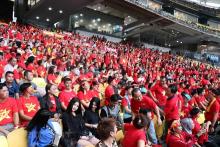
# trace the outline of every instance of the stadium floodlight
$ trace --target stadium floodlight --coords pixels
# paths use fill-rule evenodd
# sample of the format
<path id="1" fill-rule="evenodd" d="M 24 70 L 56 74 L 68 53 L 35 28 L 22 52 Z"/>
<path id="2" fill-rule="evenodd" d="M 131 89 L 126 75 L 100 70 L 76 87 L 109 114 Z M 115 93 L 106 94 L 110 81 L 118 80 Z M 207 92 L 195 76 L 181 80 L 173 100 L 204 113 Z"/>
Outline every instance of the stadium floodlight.
<path id="1" fill-rule="evenodd" d="M 62 14 L 64 12 L 61 10 L 59 10 L 59 13 Z"/>
<path id="2" fill-rule="evenodd" d="M 51 20 L 48 18 L 45 20 L 48 22 Z"/>
<path id="3" fill-rule="evenodd" d="M 52 9 L 52 7 L 49 7 L 48 10 L 51 11 Z"/>
<path id="4" fill-rule="evenodd" d="M 36 19 L 40 19 L 40 17 L 38 16 L 36 16 Z"/>

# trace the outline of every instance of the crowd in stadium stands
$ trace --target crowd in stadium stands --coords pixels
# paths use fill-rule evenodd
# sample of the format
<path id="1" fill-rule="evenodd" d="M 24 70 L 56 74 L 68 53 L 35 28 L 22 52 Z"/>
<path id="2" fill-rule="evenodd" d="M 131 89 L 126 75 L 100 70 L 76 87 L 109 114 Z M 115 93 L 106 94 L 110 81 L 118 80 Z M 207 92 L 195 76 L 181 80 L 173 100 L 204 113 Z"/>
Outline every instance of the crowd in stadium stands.
<path id="1" fill-rule="evenodd" d="M 177 22 L 188 26 L 189 27 L 200 30 L 201 31 L 213 34 L 214 35 L 218 35 L 220 34 L 220 30 L 219 28 L 215 28 L 210 26 L 197 23 L 193 22 L 189 20 L 185 20 L 177 17 L 170 13 L 163 11 L 162 8 L 157 8 L 151 7 L 148 5 L 147 5 L 146 1 L 140 0 L 128 0 L 126 1 L 131 2 L 136 5 L 140 5 L 139 6 L 159 14 L 172 20 Z"/>
<path id="2" fill-rule="evenodd" d="M 27 139 L 28 147 L 60 146 L 65 147 L 81 146 L 114 147 L 120 146 L 127 147 L 143 147 L 167 145 L 169 147 L 181 147 L 204 146 L 219 144 L 220 96 L 220 69 L 210 65 L 173 55 L 169 53 L 164 53 L 145 48 L 136 48 L 130 44 L 110 42 L 103 38 L 97 37 L 87 37 L 65 32 L 45 33 L 45 30 L 26 25 L 12 23 L 0 25 L 0 121 L 0 136 L 7 136 L 16 129 L 24 127 L 28 133 Z"/>

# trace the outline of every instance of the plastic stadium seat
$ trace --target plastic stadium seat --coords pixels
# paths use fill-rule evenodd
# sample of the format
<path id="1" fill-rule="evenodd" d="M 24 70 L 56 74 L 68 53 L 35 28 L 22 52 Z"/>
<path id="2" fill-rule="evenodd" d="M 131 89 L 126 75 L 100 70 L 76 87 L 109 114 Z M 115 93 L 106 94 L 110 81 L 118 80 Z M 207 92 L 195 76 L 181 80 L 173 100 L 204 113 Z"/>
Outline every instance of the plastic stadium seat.
<path id="1" fill-rule="evenodd" d="M 0 147 L 8 147 L 8 142 L 5 136 L 0 136 Z"/>
<path id="2" fill-rule="evenodd" d="M 10 133 L 9 134 L 7 138 L 8 142 L 8 147 L 27 147 L 27 132 L 24 128 L 20 128 L 15 130 Z"/>
<path id="3" fill-rule="evenodd" d="M 124 137 L 123 131 L 121 130 L 117 132 L 116 136 L 116 140 L 117 142 L 123 139 Z"/>
<path id="4" fill-rule="evenodd" d="M 203 124 L 205 121 L 205 119 L 204 112 L 202 113 L 200 113 L 198 119 L 197 120 L 199 124 Z"/>
<path id="5" fill-rule="evenodd" d="M 96 147 L 93 145 L 87 145 L 84 147 Z"/>

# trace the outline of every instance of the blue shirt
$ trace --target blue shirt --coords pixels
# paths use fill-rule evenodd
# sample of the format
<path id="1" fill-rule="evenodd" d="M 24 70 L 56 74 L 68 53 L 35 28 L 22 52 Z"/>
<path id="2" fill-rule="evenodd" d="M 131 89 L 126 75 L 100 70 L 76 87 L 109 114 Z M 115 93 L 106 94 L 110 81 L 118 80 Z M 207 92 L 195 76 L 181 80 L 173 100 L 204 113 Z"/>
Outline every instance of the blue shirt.
<path id="1" fill-rule="evenodd" d="M 55 136 L 55 135 L 51 128 L 52 128 L 53 125 L 52 124 L 50 120 L 48 120 L 48 122 L 46 126 L 41 128 L 39 132 L 38 133 L 36 127 L 32 129 L 33 130 L 28 133 L 28 147 L 44 147 L 49 145 L 53 143 Z"/>
<path id="2" fill-rule="evenodd" d="M 10 87 L 9 87 L 6 85 L 8 89 L 9 93 L 9 97 L 15 98 L 15 94 L 18 93 L 19 93 L 19 86 L 15 81 L 15 79 Z"/>

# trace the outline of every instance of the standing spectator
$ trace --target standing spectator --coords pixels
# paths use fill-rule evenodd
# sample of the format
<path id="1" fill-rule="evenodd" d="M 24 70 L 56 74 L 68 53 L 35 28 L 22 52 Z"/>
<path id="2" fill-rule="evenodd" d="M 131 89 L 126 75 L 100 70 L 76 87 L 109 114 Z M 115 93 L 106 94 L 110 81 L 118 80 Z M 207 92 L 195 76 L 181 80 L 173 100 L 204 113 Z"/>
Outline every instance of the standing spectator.
<path id="1" fill-rule="evenodd" d="M 177 94 L 177 86 L 174 84 L 173 84 L 169 86 L 166 92 L 166 94 L 168 98 L 167 97 L 167 102 L 165 106 L 164 112 L 165 114 L 166 126 L 165 126 L 166 128 L 164 133 L 165 133 L 166 136 L 168 129 L 174 120 L 179 120 L 180 116 L 179 111 L 179 98 Z"/>
<path id="2" fill-rule="evenodd" d="M 4 83 L 0 83 L 0 135 L 4 135 L 7 136 L 9 132 L 10 132 L 15 129 L 18 128 L 19 124 L 18 108 L 17 107 L 16 100 L 12 98 L 9 98 L 9 93 L 7 88 Z"/>
<path id="3" fill-rule="evenodd" d="M 145 131 L 147 126 L 149 126 L 149 120 L 145 117 L 147 116 L 141 115 L 137 115 L 132 122 L 132 124 L 125 124 L 124 126 L 125 136 L 123 140 L 122 145 L 124 147 L 148 147 L 148 141 L 146 140 L 146 136 Z"/>
<path id="4" fill-rule="evenodd" d="M 131 107 L 132 113 L 133 115 L 137 115 L 140 109 L 148 109 L 155 113 L 156 113 L 158 125 L 161 125 L 162 123 L 160 115 L 160 111 L 159 108 L 153 100 L 145 95 L 146 96 L 142 96 L 142 94 L 139 88 L 134 88 L 132 92 L 132 96 L 133 98 L 131 100 Z"/>
<path id="5" fill-rule="evenodd" d="M 19 97 L 19 87 L 17 83 L 15 82 L 14 77 L 14 73 L 11 71 L 7 71 L 5 75 L 5 77 L 6 81 L 4 83 L 8 89 L 9 93 L 9 97 L 15 98 L 18 99 Z"/>

